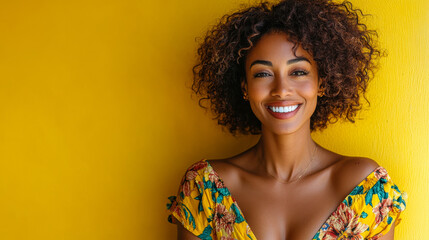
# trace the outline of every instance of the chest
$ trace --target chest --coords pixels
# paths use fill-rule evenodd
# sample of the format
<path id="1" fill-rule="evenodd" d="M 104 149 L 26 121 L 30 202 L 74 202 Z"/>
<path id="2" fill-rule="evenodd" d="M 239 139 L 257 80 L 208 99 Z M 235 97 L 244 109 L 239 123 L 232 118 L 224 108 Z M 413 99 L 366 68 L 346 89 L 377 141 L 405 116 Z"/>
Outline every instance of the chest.
<path id="1" fill-rule="evenodd" d="M 259 239 L 311 239 L 322 226 L 330 215 L 336 209 L 343 199 L 335 193 L 335 189 L 326 181 L 320 181 L 323 179 L 318 179 L 320 183 L 326 182 L 323 184 L 314 184 L 314 182 L 305 182 L 298 184 L 288 186 L 264 184 L 246 184 L 232 190 L 232 193 L 246 220 L 255 235 Z"/>

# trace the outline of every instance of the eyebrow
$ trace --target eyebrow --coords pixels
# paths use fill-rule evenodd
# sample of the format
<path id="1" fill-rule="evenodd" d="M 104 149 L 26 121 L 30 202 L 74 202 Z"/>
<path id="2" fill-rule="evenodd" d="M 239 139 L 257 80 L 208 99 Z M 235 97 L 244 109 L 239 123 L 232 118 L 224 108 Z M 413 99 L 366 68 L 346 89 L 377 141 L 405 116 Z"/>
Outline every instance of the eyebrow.
<path id="1" fill-rule="evenodd" d="M 272 62 L 264 60 L 254 60 L 256 61 L 252 62 L 249 68 L 250 69 L 253 65 L 258 64 L 260 64 L 270 66 L 272 67 L 273 66 Z M 297 57 L 297 58 L 289 60 L 287 62 L 288 65 L 298 62 L 302 61 L 306 61 L 311 64 L 311 63 L 308 58 L 302 57 Z"/>
<path id="2" fill-rule="evenodd" d="M 258 64 L 260 64 L 270 66 L 272 67 L 273 66 L 271 62 L 270 61 L 260 60 L 254 60 L 256 61 L 252 62 L 249 68 L 250 69 L 253 65 Z"/>
<path id="3" fill-rule="evenodd" d="M 289 60 L 287 62 L 288 65 L 291 64 L 301 61 L 306 61 L 311 64 L 311 62 L 309 61 L 310 60 L 304 57 L 297 57 L 297 58 Z"/>

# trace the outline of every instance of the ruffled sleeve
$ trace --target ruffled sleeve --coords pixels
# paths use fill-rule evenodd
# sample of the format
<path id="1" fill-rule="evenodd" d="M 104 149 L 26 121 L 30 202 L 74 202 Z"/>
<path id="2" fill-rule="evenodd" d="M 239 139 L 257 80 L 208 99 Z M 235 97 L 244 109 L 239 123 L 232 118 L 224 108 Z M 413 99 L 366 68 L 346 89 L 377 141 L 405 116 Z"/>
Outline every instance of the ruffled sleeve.
<path id="1" fill-rule="evenodd" d="M 256 238 L 245 220 L 240 209 L 223 182 L 207 161 L 204 159 L 190 167 L 186 172 L 182 180 L 177 196 L 170 197 L 170 202 L 167 206 L 169 214 L 169 221 L 172 223 L 180 223 L 188 230 L 195 235 L 204 240 L 221 239 L 229 239 L 252 240 Z"/>
<path id="2" fill-rule="evenodd" d="M 207 195 L 205 191 L 204 180 L 204 169 L 207 168 L 207 162 L 203 161 L 200 161 L 191 166 L 186 172 L 182 179 L 177 196 L 173 196 L 169 197 L 170 203 L 167 204 L 168 214 L 169 212 L 168 221 L 172 223 L 180 223 L 189 231 L 202 239 L 209 239 L 212 232 L 212 227 L 210 222 L 212 217 L 213 208 L 207 200 Z"/>
<path id="3" fill-rule="evenodd" d="M 407 194 L 399 190 L 398 186 L 394 184 L 387 172 L 384 168 L 378 168 L 374 173 L 375 178 L 379 181 L 366 193 L 365 198 L 366 205 L 364 213 L 370 217 L 371 217 L 371 223 L 369 226 L 369 232 L 368 239 L 377 239 L 382 236 L 387 234 L 391 228 L 393 224 L 398 225 L 401 220 L 401 213 L 406 209 L 406 204 Z"/>

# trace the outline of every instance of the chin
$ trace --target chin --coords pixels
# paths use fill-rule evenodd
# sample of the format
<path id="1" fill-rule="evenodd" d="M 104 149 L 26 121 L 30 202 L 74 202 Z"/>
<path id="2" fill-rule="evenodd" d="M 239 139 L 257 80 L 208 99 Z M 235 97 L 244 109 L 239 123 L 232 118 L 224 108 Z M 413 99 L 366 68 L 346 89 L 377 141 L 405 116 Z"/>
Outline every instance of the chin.
<path id="1" fill-rule="evenodd" d="M 304 129 L 301 128 L 305 126 L 276 126 L 264 127 L 263 125 L 262 132 L 262 133 L 267 132 L 269 132 L 276 135 L 288 135 L 296 133 Z"/>

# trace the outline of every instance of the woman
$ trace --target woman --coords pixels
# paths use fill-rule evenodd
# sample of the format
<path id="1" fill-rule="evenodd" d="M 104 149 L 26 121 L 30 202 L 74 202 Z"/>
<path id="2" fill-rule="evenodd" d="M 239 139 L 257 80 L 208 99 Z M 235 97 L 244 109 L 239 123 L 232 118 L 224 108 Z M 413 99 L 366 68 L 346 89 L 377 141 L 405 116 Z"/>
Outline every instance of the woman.
<path id="1" fill-rule="evenodd" d="M 199 50 L 200 62 L 194 69 L 194 91 L 210 102 L 212 111 L 216 114 L 219 124 L 227 127 L 231 133 L 260 134 L 259 142 L 248 150 L 230 158 L 215 160 L 204 159 L 191 166 L 185 174 L 176 197 L 171 197 L 168 207 L 171 214 L 168 220 L 178 223 L 178 239 L 393 239 L 394 226 L 399 223 L 401 213 L 405 208 L 405 197 L 391 180 L 386 170 L 369 158 L 344 156 L 323 148 L 312 140 L 310 132 L 325 128 L 327 124 L 342 118 L 352 121 L 356 113 L 361 107 L 360 99 L 366 91 L 368 82 L 376 65 L 375 61 L 382 53 L 375 48 L 373 41 L 375 33 L 368 30 L 361 22 L 361 11 L 353 9 L 349 2 L 340 4 L 324 0 L 286 0 L 274 5 L 265 3 L 225 16 L 219 24 L 209 31 Z"/>

